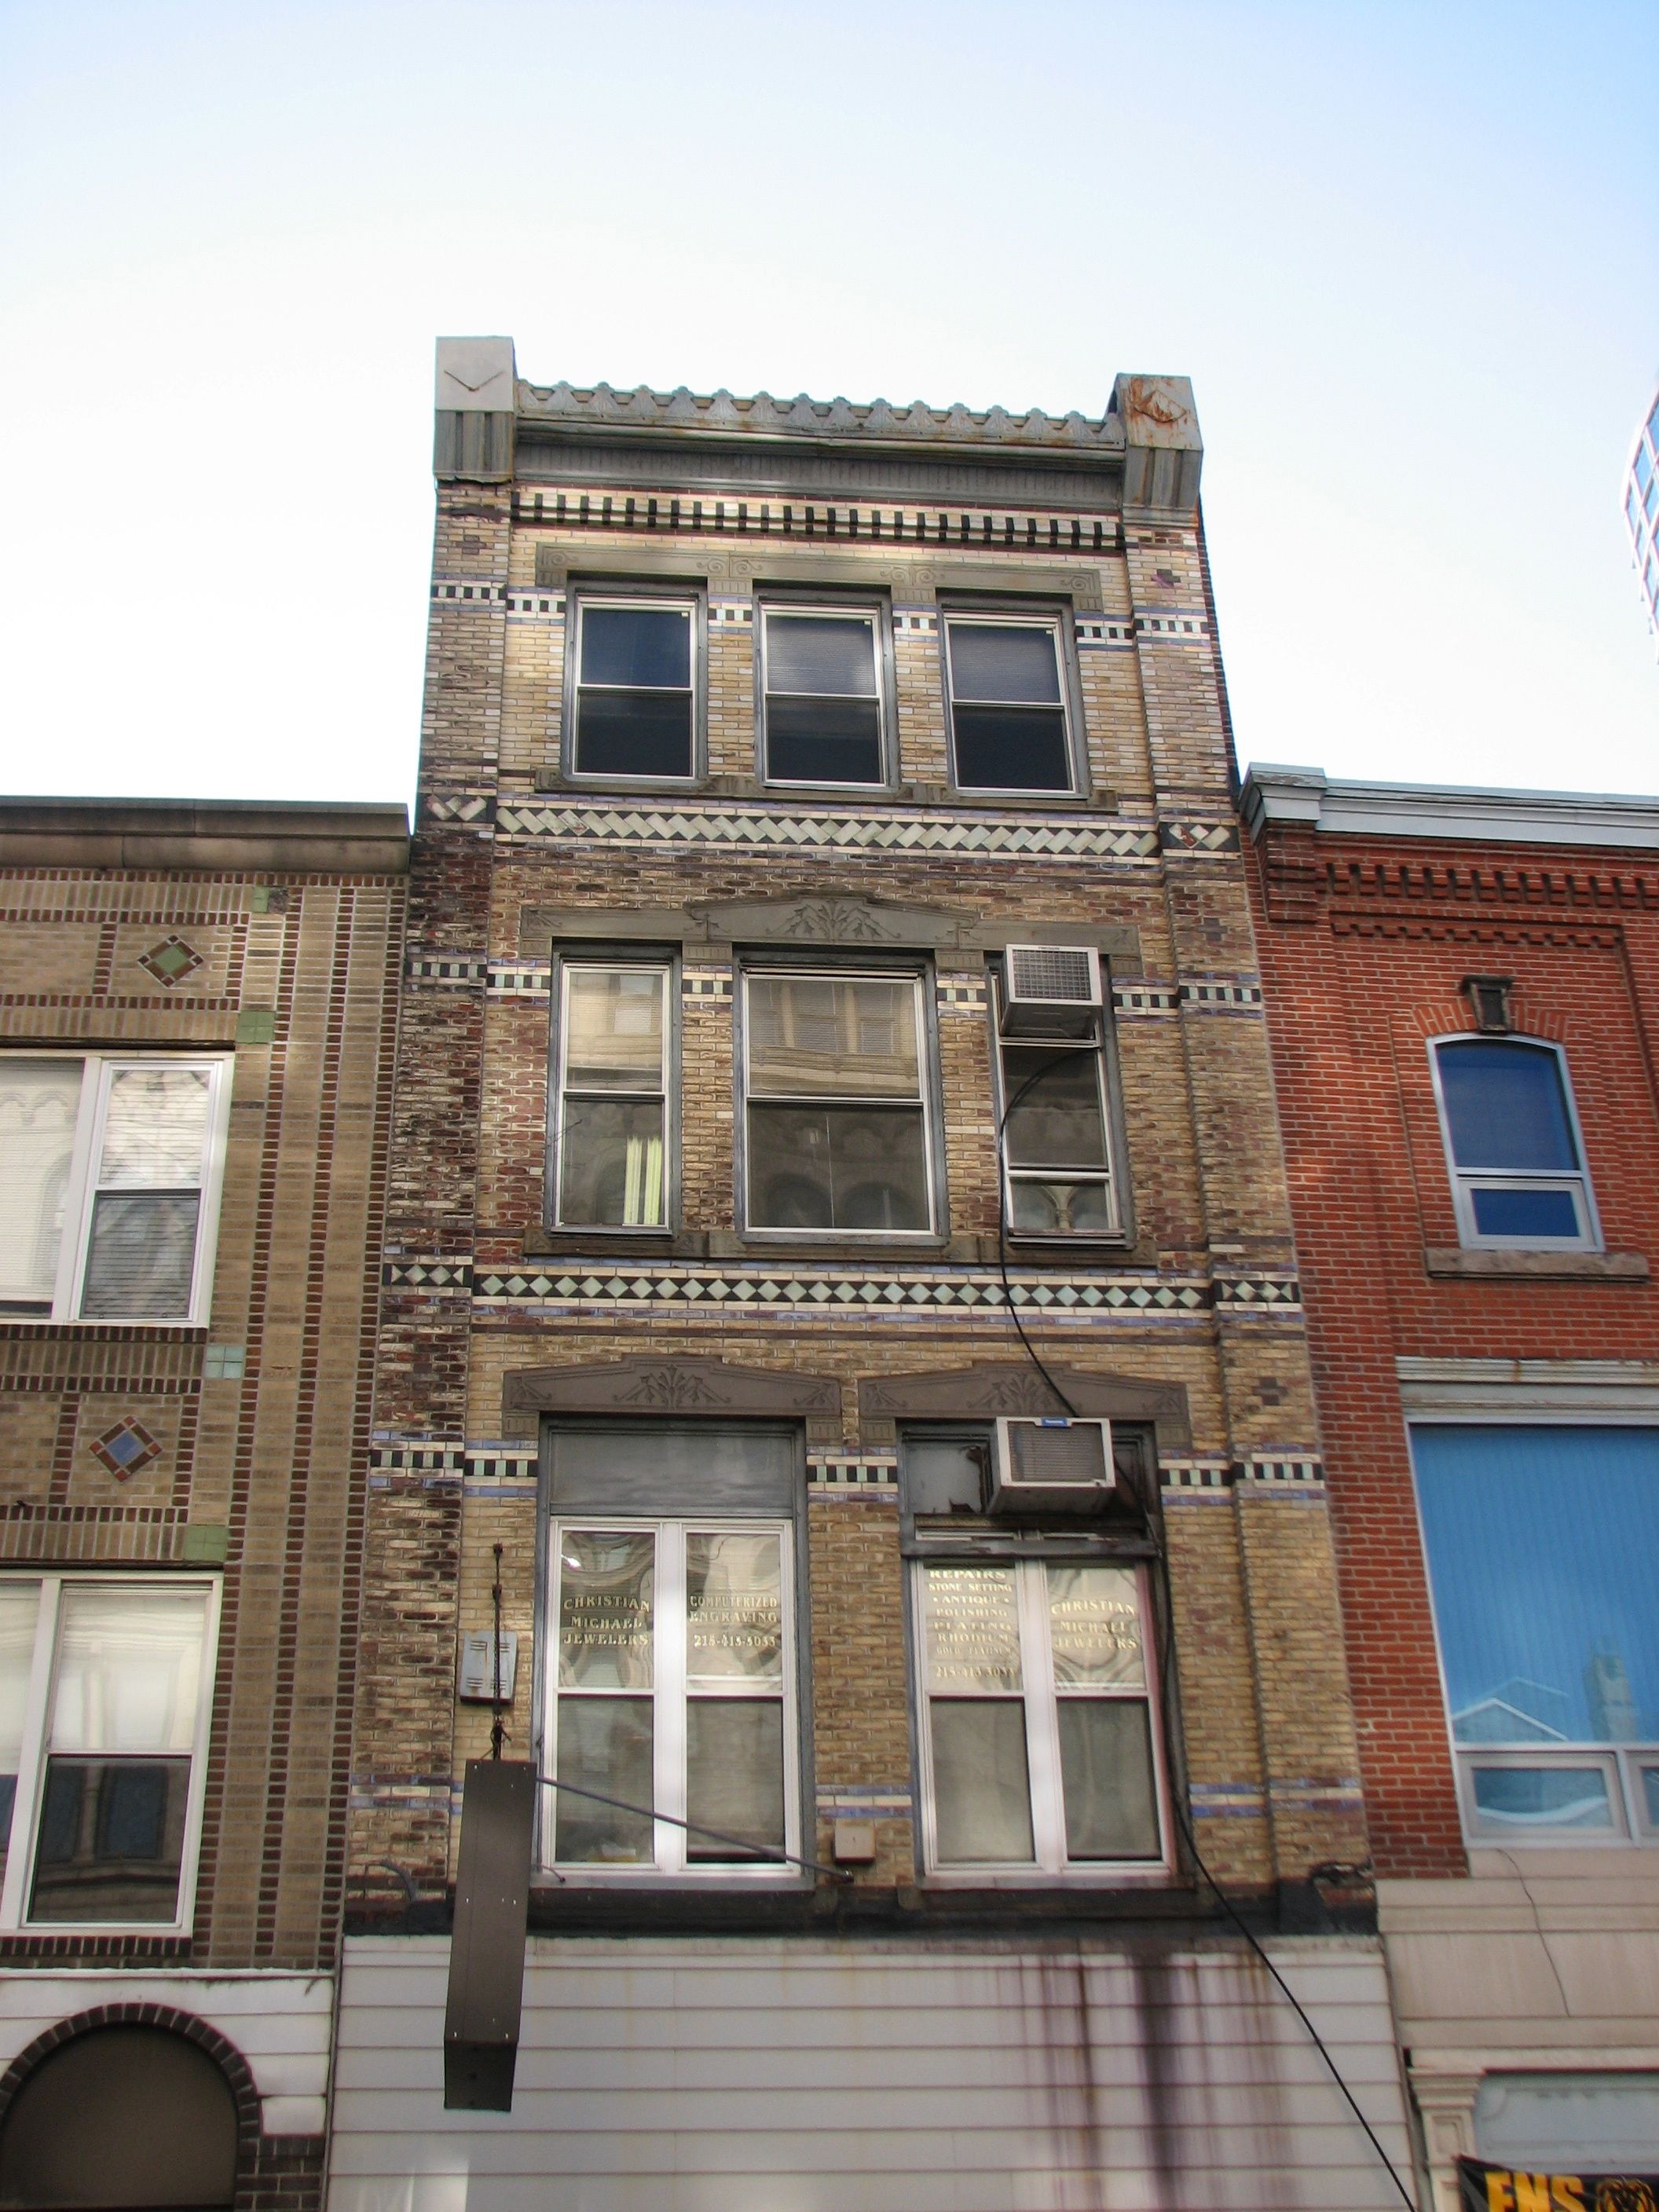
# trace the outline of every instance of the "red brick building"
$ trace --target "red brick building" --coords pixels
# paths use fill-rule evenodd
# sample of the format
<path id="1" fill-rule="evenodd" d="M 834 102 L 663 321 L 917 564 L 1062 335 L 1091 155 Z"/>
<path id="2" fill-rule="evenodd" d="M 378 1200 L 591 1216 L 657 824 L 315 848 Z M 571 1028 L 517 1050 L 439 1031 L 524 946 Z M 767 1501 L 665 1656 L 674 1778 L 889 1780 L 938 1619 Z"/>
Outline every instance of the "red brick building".
<path id="1" fill-rule="evenodd" d="M 1659 802 L 1328 782 L 1319 772 L 1254 769 L 1244 787 L 1259 945 L 1336 1539 L 1364 1784 L 1400 2027 L 1437 2183 L 1446 2190 L 1458 2149 L 1548 2160 L 1650 2163 L 1659 2142 L 1659 1302 L 1650 1267 L 1659 1243 Z"/>

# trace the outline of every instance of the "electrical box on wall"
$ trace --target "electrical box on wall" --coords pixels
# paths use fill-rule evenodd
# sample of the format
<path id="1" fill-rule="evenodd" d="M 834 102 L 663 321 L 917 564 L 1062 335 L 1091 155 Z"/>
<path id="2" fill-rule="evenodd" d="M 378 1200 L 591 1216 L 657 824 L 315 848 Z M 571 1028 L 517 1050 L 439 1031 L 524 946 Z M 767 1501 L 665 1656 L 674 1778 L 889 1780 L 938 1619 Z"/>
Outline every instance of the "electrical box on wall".
<path id="1" fill-rule="evenodd" d="M 461 1638 L 458 1695 L 464 1701 L 494 1703 L 496 1692 L 490 1632 L 487 1632 L 464 1635 Z M 500 1696 L 503 1703 L 510 1703 L 514 1696 L 518 1646 L 517 1632 L 502 1632 L 500 1638 Z"/>
<path id="2" fill-rule="evenodd" d="M 1110 1498 L 1115 1489 L 1110 1426 L 1105 1419 L 1050 1417 L 998 1419 L 990 1508 L 992 1515 L 1093 1512 Z"/>

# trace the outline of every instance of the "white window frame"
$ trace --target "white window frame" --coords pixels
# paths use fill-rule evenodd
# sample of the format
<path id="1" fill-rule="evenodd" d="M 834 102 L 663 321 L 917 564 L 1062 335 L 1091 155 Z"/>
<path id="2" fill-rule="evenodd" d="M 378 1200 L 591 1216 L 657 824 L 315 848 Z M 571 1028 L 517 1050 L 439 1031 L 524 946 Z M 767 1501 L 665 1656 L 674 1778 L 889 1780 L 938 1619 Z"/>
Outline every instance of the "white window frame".
<path id="1" fill-rule="evenodd" d="M 998 1152 L 1008 1238 L 1018 1243 L 1065 1244 L 1120 1238 L 1124 1233 L 1111 1083 L 1104 1035 L 1099 1026 L 1092 1039 L 1003 1036 L 999 1023 L 995 1040 L 996 1110 L 999 1137 Z M 1014 1117 L 1010 1112 L 1011 1090 L 1006 1063 L 1009 1049 L 1016 1051 L 1091 1054 L 1094 1060 L 1105 1158 L 1104 1168 L 1037 1168 L 1017 1166 L 1010 1157 L 1009 1135 Z M 1109 1221 L 1103 1229 L 1042 1230 L 1019 1227 L 1015 1218 L 1014 1188 L 1018 1182 L 1049 1182 L 1067 1181 L 1103 1184 Z M 999 978 L 996 994 L 1004 988 Z"/>
<path id="2" fill-rule="evenodd" d="M 742 1043 L 738 1060 L 740 1099 L 742 1214 L 744 1237 L 791 1243 L 871 1242 L 917 1245 L 939 1242 L 944 1195 L 940 1165 L 936 1149 L 933 1035 L 928 1018 L 932 995 L 927 975 L 914 968 L 863 968 L 762 963 L 758 962 L 742 967 Z M 908 1109 L 912 1102 L 872 1092 L 756 1094 L 750 1080 L 751 1042 L 750 985 L 757 979 L 807 981 L 908 983 L 915 994 L 918 1093 L 928 1211 L 927 1227 L 915 1230 L 776 1227 L 751 1220 L 750 1191 L 752 1162 L 749 1119 L 750 1104 L 855 1107 L 861 1103 Z"/>
<path id="3" fill-rule="evenodd" d="M 623 586 L 589 588 L 573 585 L 567 592 L 570 609 L 566 716 L 568 735 L 565 753 L 565 773 L 571 781 L 598 786 L 638 786 L 645 788 L 690 787 L 701 781 L 703 735 L 703 684 L 702 598 L 693 589 L 658 591 Z M 679 687 L 616 686 L 583 682 L 583 618 L 589 609 L 684 611 L 689 624 L 690 761 L 684 775 L 645 774 L 634 770 L 580 768 L 580 724 L 582 692 L 623 689 L 659 690 L 666 696 L 679 696 Z"/>
<path id="4" fill-rule="evenodd" d="M 787 599 L 758 600 L 758 765 L 762 781 L 781 787 L 875 792 L 890 788 L 893 779 L 892 735 L 888 700 L 886 609 L 880 602 L 797 602 Z M 878 774 L 874 779 L 854 782 L 781 776 L 771 766 L 768 702 L 772 696 L 836 699 L 854 695 L 821 693 L 788 693 L 769 684 L 769 622 L 774 615 L 791 619 L 865 620 L 870 622 L 878 720 Z"/>
<path id="5" fill-rule="evenodd" d="M 101 1152 L 110 1085 L 115 1073 L 133 1067 L 200 1068 L 210 1077 L 208 1118 L 189 1306 L 185 1313 L 164 1316 L 106 1315 L 87 1319 L 84 1325 L 149 1328 L 206 1326 L 210 1316 L 227 1144 L 234 1060 L 231 1054 L 40 1051 L 26 1048 L 10 1056 L 17 1060 L 72 1061 L 80 1064 L 82 1073 L 57 1280 L 50 1314 L 27 1311 L 21 1304 L 0 1301 L 0 1318 L 78 1324 L 97 1189 L 94 1168 Z"/>
<path id="6" fill-rule="evenodd" d="M 0 1931 L 74 1935 L 161 1936 L 188 1932 L 193 1925 L 222 1591 L 220 1577 L 208 1575 L 120 1576 L 74 1570 L 43 1570 L 5 1573 L 5 1581 L 39 1586 L 40 1595 L 19 1768 L 3 1881 L 0 1886 Z M 178 1913 L 171 1922 L 31 1920 L 27 1911 L 33 1887 L 46 1766 L 50 1757 L 49 1727 L 57 1689 L 58 1630 L 66 1589 L 106 1591 L 203 1590 L 207 1593 L 198 1697 L 182 1848 Z"/>
<path id="7" fill-rule="evenodd" d="M 668 957 L 594 955 L 562 955 L 556 963 L 556 1045 L 549 1127 L 550 1178 L 545 1216 L 550 1225 L 607 1236 L 659 1237 L 670 1233 L 676 1217 L 677 1200 L 676 1031 L 678 993 L 675 989 L 676 963 Z M 564 1161 L 564 1107 L 568 1087 L 569 975 L 574 972 L 610 974 L 625 970 L 658 975 L 662 991 L 660 1091 L 580 1093 L 638 1103 L 660 1096 L 663 1112 L 663 1222 L 657 1224 L 608 1224 L 565 1223 L 562 1212 L 562 1174 Z"/>
<path id="8" fill-rule="evenodd" d="M 1067 653 L 1068 619 L 1059 611 L 978 609 L 969 606 L 945 606 L 939 609 L 951 787 L 963 794 L 999 798 L 1028 798 L 1037 801 L 1079 797 L 1083 790 L 1078 721 L 1074 708 Z M 959 696 L 955 680 L 951 626 L 954 622 L 973 626 L 1046 629 L 1053 641 L 1068 778 L 1064 787 L 1030 787 L 1017 784 L 974 785 L 963 781 L 959 772 L 955 714 Z M 980 701 L 968 696 L 960 701 L 965 706 L 1053 707 L 1050 702 Z"/>
<path id="9" fill-rule="evenodd" d="M 1589 1172 L 1583 1139 L 1565 1049 L 1552 1041 L 1519 1035 L 1459 1031 L 1428 1039 L 1429 1060 L 1446 1166 L 1462 1248 L 1536 1251 L 1601 1251 L 1602 1238 Z M 1455 1158 L 1438 1055 L 1443 1046 L 1468 1044 L 1515 1045 L 1553 1056 L 1566 1106 L 1570 1130 L 1579 1163 L 1577 1170 L 1514 1170 L 1460 1167 Z M 1475 1191 L 1507 1189 L 1565 1191 L 1571 1197 L 1579 1231 L 1574 1237 L 1508 1237 L 1482 1233 L 1476 1226 L 1474 1203 Z"/>
<path id="10" fill-rule="evenodd" d="M 650 1695 L 653 1710 L 653 1811 L 686 1818 L 686 1537 L 695 1534 L 775 1536 L 779 1540 L 783 1729 L 785 1852 L 798 1856 L 802 1850 L 799 1723 L 793 1526 L 787 1519 L 712 1515 L 651 1517 L 583 1511 L 554 1516 L 550 1519 L 538 1698 L 539 1772 L 556 1776 L 559 1624 L 562 1533 L 648 1534 L 653 1538 L 653 1676 Z M 711 1882 L 799 1881 L 799 1869 L 785 1861 L 740 1858 L 701 1864 L 688 1862 L 688 1832 L 665 1818 L 653 1820 L 653 1863 L 615 1867 L 555 1858 L 557 1790 L 539 1787 L 536 1867 L 568 1884 L 604 1886 L 673 1880 L 702 1886 Z M 696 1697 L 755 1697 L 755 1685 L 735 1678 L 726 1685 L 699 1686 Z M 578 1696 L 644 1697 L 643 1690 L 572 1692 Z"/>
<path id="11" fill-rule="evenodd" d="M 922 1858 L 930 1884 L 978 1887 L 1165 1884 L 1173 1872 L 1173 1823 L 1165 1745 L 1158 1647 L 1149 1571 L 1140 1562 L 1096 1557 L 1083 1560 L 965 1558 L 912 1561 L 910 1586 Z M 938 1855 L 924 1578 L 931 1569 L 960 1571 L 980 1568 L 1011 1568 L 1015 1575 L 1021 1645 L 1022 1690 L 994 1694 L 1024 1705 L 1034 1851 L 1031 1862 L 940 1863 Z M 1147 1711 L 1160 1851 L 1152 1858 L 1073 1861 L 1067 1857 L 1058 1723 L 1058 1705 L 1068 1695 L 1145 1705 Z M 1062 1692 L 1054 1686 L 1046 1574 L 1049 1565 L 1106 1565 L 1133 1571 L 1146 1675 L 1144 1690 Z"/>

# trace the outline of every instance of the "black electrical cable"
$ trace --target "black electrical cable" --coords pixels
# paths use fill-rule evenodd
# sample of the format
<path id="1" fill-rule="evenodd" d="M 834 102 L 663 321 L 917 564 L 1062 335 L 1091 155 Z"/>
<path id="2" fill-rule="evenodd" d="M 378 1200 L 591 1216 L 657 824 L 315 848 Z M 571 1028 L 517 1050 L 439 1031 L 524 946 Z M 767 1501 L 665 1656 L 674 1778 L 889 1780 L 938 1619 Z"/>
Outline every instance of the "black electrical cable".
<path id="1" fill-rule="evenodd" d="M 1417 2212 L 1417 2204 L 1344 2079 L 1322 2036 L 1296 1995 L 1203 1860 L 1179 1789 L 1170 1790 L 1170 1797 L 1187 1849 L 1200 1875 L 1292 2008 L 1319 2052 L 1335 2084 L 1385 2170 L 1408 2212 Z M 1011 1099 L 998 1123 L 999 1252 L 1005 1299 L 1023 1347 L 1050 1390 L 1072 1419 L 1081 1418 L 1031 1343 L 1012 1298 L 1007 1258 L 1007 1185 L 1006 1135 L 1011 1116 L 1036 1084 L 1073 1055 L 1060 1052 L 1034 1072 Z M 1163 1585 L 1164 1620 L 1160 1656 L 1166 1711 L 1174 1709 L 1175 1631 L 1173 1600 L 1167 1553 L 1149 1499 L 1139 1500 L 1148 1540 L 1152 1546 Z"/>

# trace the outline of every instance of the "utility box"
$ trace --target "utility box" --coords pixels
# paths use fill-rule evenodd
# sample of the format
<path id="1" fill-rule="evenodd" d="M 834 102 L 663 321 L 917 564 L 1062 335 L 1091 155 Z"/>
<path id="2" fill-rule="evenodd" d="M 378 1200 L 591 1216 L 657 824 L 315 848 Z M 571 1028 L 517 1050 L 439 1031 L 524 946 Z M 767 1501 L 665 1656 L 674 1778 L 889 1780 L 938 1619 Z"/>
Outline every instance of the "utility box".
<path id="1" fill-rule="evenodd" d="M 445 2108 L 510 2112 L 520 2025 L 536 1788 L 533 1765 L 523 1761 L 471 1760 L 465 1770 L 444 2045 Z"/>

